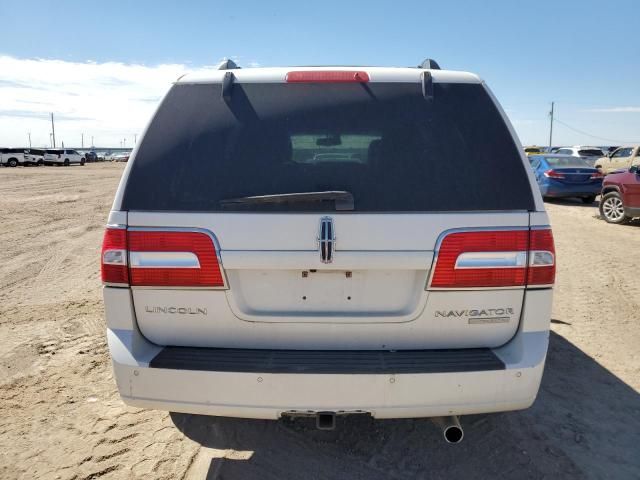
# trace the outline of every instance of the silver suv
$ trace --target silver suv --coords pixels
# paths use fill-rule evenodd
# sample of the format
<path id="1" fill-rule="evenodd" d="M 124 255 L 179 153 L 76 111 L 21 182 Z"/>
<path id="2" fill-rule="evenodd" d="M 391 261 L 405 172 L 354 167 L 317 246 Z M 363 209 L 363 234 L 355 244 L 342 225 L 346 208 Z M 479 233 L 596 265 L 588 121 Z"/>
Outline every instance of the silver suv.
<path id="1" fill-rule="evenodd" d="M 457 441 L 463 437 L 456 415 L 529 408 L 538 391 L 546 355 L 555 267 L 554 245 L 547 215 L 526 158 L 509 122 L 486 85 L 474 74 L 440 70 L 432 61 L 423 68 L 338 67 L 224 69 L 211 74 L 183 77 L 171 87 L 126 166 L 109 218 L 101 253 L 108 340 L 117 384 L 124 402 L 138 407 L 223 416 L 276 419 L 284 415 L 314 415 L 320 428 L 332 428 L 336 414 L 369 414 L 377 418 L 446 416 L 447 439 Z"/>

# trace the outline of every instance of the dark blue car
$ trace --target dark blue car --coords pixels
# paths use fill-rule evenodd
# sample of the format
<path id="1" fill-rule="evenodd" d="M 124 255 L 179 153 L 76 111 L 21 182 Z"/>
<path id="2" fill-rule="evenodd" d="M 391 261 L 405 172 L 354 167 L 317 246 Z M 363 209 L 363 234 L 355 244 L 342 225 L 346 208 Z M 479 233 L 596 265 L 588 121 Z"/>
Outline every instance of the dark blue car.
<path id="1" fill-rule="evenodd" d="M 604 175 L 581 158 L 562 154 L 546 154 L 544 155 L 531 155 L 529 160 L 534 173 L 543 198 L 555 198 L 578 197 L 586 204 L 592 203 L 601 190 Z"/>

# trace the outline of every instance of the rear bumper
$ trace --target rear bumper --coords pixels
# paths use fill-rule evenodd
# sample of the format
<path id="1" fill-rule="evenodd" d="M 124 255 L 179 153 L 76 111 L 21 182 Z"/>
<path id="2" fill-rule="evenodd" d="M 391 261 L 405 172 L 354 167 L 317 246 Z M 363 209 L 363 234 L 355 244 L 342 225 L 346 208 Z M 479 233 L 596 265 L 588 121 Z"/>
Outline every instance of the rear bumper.
<path id="1" fill-rule="evenodd" d="M 348 367 L 339 373 L 330 369 L 325 373 L 311 373 L 303 368 L 296 373 L 271 366 L 247 368 L 241 361 L 234 370 L 232 360 L 226 361 L 226 368 L 220 367 L 220 359 L 211 357 L 205 348 L 196 363 L 179 363 L 162 348 L 147 341 L 137 329 L 107 328 L 108 341 L 119 391 L 125 403 L 137 407 L 209 415 L 251 418 L 278 419 L 282 414 L 311 413 L 330 411 L 338 413 L 367 412 L 377 418 L 425 417 L 448 415 L 462 415 L 524 409 L 533 403 L 538 391 L 544 366 L 548 342 L 548 331 L 534 332 L 520 332 L 505 346 L 491 350 L 471 367 L 455 366 L 432 368 L 437 351 L 430 351 L 424 367 L 411 360 L 407 369 L 396 366 L 363 372 L 361 367 L 350 373 Z"/>
<path id="2" fill-rule="evenodd" d="M 602 187 L 601 183 L 598 183 L 586 185 L 575 185 L 559 184 L 557 181 L 552 184 L 544 185 L 539 186 L 543 197 L 553 197 L 555 198 L 570 197 L 595 196 L 600 194 Z"/>

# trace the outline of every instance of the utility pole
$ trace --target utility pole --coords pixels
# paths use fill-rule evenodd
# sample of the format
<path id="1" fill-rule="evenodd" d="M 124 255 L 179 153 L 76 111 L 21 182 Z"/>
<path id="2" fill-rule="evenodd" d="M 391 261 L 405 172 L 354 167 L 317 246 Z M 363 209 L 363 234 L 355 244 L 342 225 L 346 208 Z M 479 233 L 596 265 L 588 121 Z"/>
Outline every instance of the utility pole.
<path id="1" fill-rule="evenodd" d="M 91 136 L 91 144 L 92 148 L 95 146 L 94 141 L 94 136 Z"/>
<path id="2" fill-rule="evenodd" d="M 50 147 L 53 148 L 52 136 L 51 132 L 49 135 L 50 141 Z"/>
<path id="3" fill-rule="evenodd" d="M 31 142 L 31 132 L 28 132 L 29 145 L 30 149 L 32 145 Z"/>
<path id="4" fill-rule="evenodd" d="M 550 123 L 549 142 L 549 147 L 552 147 L 553 130 L 554 112 L 554 103 L 556 103 L 552 101 L 551 104 L 551 110 L 549 114 L 550 116 Z"/>
<path id="5" fill-rule="evenodd" d="M 124 138 L 123 141 L 124 148 L 126 148 L 126 138 Z"/>
<path id="6" fill-rule="evenodd" d="M 134 145 L 138 144 L 137 143 L 137 134 L 134 134 Z"/>
<path id="7" fill-rule="evenodd" d="M 52 140 L 53 148 L 56 148 L 55 135 L 54 116 L 52 112 L 51 114 L 52 133 L 53 142 Z"/>
<path id="8" fill-rule="evenodd" d="M 84 148 L 84 133 L 81 133 L 81 148 Z"/>

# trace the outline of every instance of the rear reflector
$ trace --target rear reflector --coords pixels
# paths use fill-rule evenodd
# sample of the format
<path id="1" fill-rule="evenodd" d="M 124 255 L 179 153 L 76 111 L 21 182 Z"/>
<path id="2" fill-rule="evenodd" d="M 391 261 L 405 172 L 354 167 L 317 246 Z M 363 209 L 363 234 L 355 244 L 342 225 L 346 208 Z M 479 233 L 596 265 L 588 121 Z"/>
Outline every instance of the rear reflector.
<path id="1" fill-rule="evenodd" d="M 107 284 L 156 287 L 188 287 L 225 288 L 226 284 L 213 239 L 208 233 L 192 231 L 131 230 L 107 228 L 102 253 L 102 280 Z"/>
<path id="2" fill-rule="evenodd" d="M 361 71 L 294 71 L 286 73 L 286 83 L 364 83 L 369 82 L 369 76 L 367 72 Z"/>
<path id="3" fill-rule="evenodd" d="M 553 285 L 555 276 L 555 253 L 551 231 L 547 229 L 541 230 L 507 230 L 454 232 L 447 235 L 441 241 L 429 287 L 452 289 L 478 288 L 519 287 L 539 285 Z"/>

